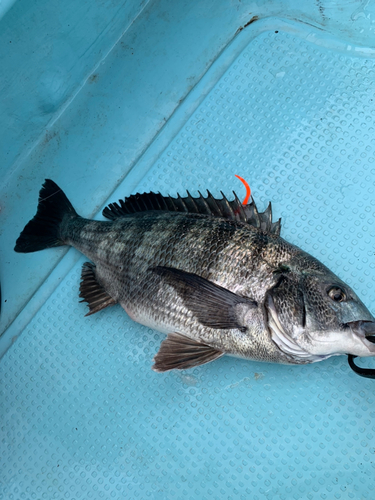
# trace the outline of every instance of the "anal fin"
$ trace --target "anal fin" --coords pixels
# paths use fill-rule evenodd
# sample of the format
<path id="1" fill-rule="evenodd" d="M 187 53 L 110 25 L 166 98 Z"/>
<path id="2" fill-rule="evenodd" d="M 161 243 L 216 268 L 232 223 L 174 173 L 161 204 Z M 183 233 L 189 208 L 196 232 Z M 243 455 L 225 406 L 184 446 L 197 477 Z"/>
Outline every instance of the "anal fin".
<path id="1" fill-rule="evenodd" d="M 97 280 L 95 272 L 95 265 L 89 262 L 85 262 L 82 268 L 80 288 L 80 297 L 83 299 L 79 302 L 87 302 L 89 307 L 89 311 L 86 316 L 93 314 L 109 306 L 115 305 L 116 301 L 107 293 Z"/>
<path id="2" fill-rule="evenodd" d="M 177 333 L 172 333 L 162 342 L 159 350 L 154 359 L 155 363 L 152 368 L 155 372 L 165 372 L 174 369 L 186 369 L 205 364 L 221 357 L 224 353 L 210 346 Z"/>

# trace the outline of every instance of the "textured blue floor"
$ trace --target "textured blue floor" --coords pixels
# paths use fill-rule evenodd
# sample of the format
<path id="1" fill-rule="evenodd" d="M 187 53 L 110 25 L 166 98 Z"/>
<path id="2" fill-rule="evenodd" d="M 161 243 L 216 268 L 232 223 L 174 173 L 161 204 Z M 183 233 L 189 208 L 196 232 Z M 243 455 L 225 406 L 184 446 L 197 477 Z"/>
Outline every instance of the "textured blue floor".
<path id="1" fill-rule="evenodd" d="M 349 369 L 345 356 L 304 367 L 291 367 L 249 362 L 227 357 L 190 371 L 155 374 L 150 365 L 164 335 L 133 323 L 117 305 L 85 319 L 85 306 L 77 301 L 82 258 L 73 266 L 2 359 L 0 366 L 1 463 L 0 494 L 1 499 L 122 499 L 126 498 L 177 499 L 374 499 L 375 423 L 375 382 L 358 377 Z M 244 43 L 244 48 L 176 135 L 180 117 L 178 113 L 110 200 L 133 192 L 154 190 L 171 195 L 208 188 L 215 194 L 236 190 L 241 197 L 242 189 L 234 174 L 247 178 L 260 209 L 271 199 L 276 217 L 282 216 L 282 236 L 316 256 L 353 287 L 372 312 L 375 275 L 374 165 L 375 61 L 354 50 L 345 53 L 338 42 L 313 36 L 315 43 L 308 42 L 303 28 L 275 21 Z M 180 109 L 182 116 L 224 60 L 239 47 L 238 43 L 229 47 Z M 70 179 L 63 188 L 77 206 Z M 146 170 L 147 157 L 158 159 Z"/>

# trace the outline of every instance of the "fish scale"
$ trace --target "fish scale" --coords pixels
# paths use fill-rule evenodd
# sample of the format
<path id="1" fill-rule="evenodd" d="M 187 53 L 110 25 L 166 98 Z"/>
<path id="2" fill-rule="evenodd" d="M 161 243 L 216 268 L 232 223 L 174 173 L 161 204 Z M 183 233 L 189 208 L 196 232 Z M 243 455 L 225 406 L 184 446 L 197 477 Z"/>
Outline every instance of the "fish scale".
<path id="1" fill-rule="evenodd" d="M 53 181 L 47 180 L 41 190 L 37 214 L 26 226 L 16 243 L 15 251 L 28 252 L 59 245 L 70 244 L 86 255 L 92 262 L 83 265 L 80 297 L 88 303 L 90 315 L 118 302 L 133 320 L 167 334 L 155 358 L 154 370 L 183 369 L 209 362 L 225 354 L 256 360 L 293 364 L 311 363 L 339 354 L 375 356 L 375 345 L 365 338 L 375 332 L 375 320 L 352 290 L 319 261 L 280 237 L 280 221 L 273 223 L 271 205 L 264 213 L 259 213 L 253 201 L 243 207 L 235 194 L 233 201 L 213 198 L 210 194 L 193 198 L 190 194 L 176 199 L 153 193 L 132 195 L 129 199 L 108 206 L 102 213 L 109 221 L 90 221 L 79 216 L 65 195 Z"/>

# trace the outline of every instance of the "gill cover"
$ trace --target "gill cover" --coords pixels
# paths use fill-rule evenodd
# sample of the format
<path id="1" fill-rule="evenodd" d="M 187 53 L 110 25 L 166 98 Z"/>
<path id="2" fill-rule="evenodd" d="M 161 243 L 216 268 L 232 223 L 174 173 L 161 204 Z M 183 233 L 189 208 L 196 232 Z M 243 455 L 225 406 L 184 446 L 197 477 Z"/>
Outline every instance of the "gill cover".
<path id="1" fill-rule="evenodd" d="M 266 294 L 265 304 L 267 316 L 267 321 L 272 340 L 279 348 L 283 352 L 292 358 L 294 362 L 297 360 L 301 363 L 309 363 L 321 360 L 329 356 L 310 354 L 302 345 L 306 344 L 306 312 L 304 296 L 302 289 L 298 284 L 281 275 L 279 283 Z"/>

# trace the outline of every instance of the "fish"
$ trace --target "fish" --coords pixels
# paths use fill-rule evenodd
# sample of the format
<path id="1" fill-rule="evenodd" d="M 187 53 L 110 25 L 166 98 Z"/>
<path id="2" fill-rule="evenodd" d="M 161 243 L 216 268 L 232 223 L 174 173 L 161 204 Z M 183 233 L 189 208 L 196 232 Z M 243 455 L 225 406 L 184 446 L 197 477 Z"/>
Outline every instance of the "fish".
<path id="1" fill-rule="evenodd" d="M 273 221 L 271 202 L 263 213 L 259 211 L 253 199 L 244 206 L 235 193 L 232 202 L 221 192 L 222 198 L 216 198 L 207 190 L 207 196 L 167 196 L 152 192 L 132 195 L 109 205 L 101 212 L 106 220 L 89 220 L 78 215 L 66 195 L 54 181 L 46 179 L 40 191 L 36 215 L 26 225 L 16 242 L 15 252 L 27 253 L 65 245 L 73 246 L 90 260 L 83 264 L 80 286 L 80 297 L 88 306 L 88 316 L 115 304 L 120 304 L 132 320 L 166 334 L 154 359 L 153 369 L 158 372 L 193 368 L 228 355 L 251 360 L 296 365 L 314 363 L 336 355 L 348 355 L 366 357 L 375 355 L 375 345 L 370 339 L 375 333 L 375 319 L 353 290 L 317 259 L 280 237 L 281 220 Z"/>

